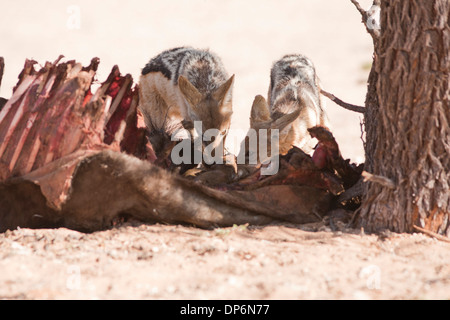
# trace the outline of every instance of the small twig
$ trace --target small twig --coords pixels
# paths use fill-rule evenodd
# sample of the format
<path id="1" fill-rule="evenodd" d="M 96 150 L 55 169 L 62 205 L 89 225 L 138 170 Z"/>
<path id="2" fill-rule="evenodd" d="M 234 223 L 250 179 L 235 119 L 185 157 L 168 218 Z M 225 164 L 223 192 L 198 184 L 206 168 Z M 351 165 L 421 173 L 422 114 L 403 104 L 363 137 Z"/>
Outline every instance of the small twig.
<path id="1" fill-rule="evenodd" d="M 354 0 L 351 0 L 351 2 L 355 5 L 356 9 L 360 12 L 364 20 L 365 19 L 367 18 L 367 13 L 361 6 L 358 1 Z"/>
<path id="2" fill-rule="evenodd" d="M 382 176 L 376 175 L 374 175 L 366 171 L 363 171 L 361 175 L 364 177 L 364 182 L 370 181 L 371 182 L 377 183 L 388 188 L 393 189 L 395 188 L 395 183 L 391 180 L 388 178 Z"/>
<path id="3" fill-rule="evenodd" d="M 371 14 L 372 10 L 367 11 L 363 9 L 357 0 L 350 0 L 355 6 L 356 8 L 360 13 L 362 17 L 362 21 L 365 26 L 367 31 L 372 37 L 375 42 L 379 40 L 378 39 L 380 35 L 379 27 L 371 22 Z M 375 8 L 376 6 L 380 7 L 380 0 L 374 0 L 373 2 L 373 6 L 371 7 Z"/>
<path id="4" fill-rule="evenodd" d="M 366 144 L 366 142 L 364 138 L 365 129 L 364 128 L 365 124 L 364 123 L 364 119 L 360 120 L 360 128 L 361 134 L 360 138 L 363 143 L 363 146 L 367 145 Z"/>
<path id="5" fill-rule="evenodd" d="M 1 88 L 2 79 L 4 71 L 4 58 L 2 57 L 0 57 L 0 86 Z M 5 99 L 0 97 L 0 110 L 2 109 L 5 104 L 6 104 L 8 100 Z"/>
<path id="6" fill-rule="evenodd" d="M 347 103 L 338 98 L 332 94 L 322 89 L 320 90 L 321 94 L 325 96 L 334 102 L 338 105 L 348 110 L 360 113 L 365 113 L 365 108 L 363 107 Z"/>
<path id="7" fill-rule="evenodd" d="M 4 62 L 4 58 L 2 57 L 0 57 L 0 86 L 1 86 L 3 74 L 4 72 L 4 66 L 5 66 Z"/>
<path id="8" fill-rule="evenodd" d="M 413 225 L 413 228 L 418 231 L 435 238 L 438 240 L 439 240 L 450 243 L 450 238 L 440 235 L 436 233 L 422 228 L 415 225 Z"/>

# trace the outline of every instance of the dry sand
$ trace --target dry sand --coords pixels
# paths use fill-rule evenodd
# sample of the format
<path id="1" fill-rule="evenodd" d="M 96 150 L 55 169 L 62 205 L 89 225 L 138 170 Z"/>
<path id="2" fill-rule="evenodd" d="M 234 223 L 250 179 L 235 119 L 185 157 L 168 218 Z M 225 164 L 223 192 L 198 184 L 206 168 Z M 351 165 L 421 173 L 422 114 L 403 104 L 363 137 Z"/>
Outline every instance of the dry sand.
<path id="1" fill-rule="evenodd" d="M 15 299 L 450 299 L 450 244 L 438 241 L 421 234 L 402 234 L 365 235 L 358 232 L 332 232 L 324 226 L 317 233 L 290 226 L 270 226 L 259 228 L 240 226 L 209 231 L 190 227 L 158 225 L 123 226 L 123 227 L 105 231 L 86 234 L 61 228 L 57 230 L 38 230 L 22 229 L 0 234 L 0 298 Z"/>
<path id="2" fill-rule="evenodd" d="M 285 226 L 269 226 L 264 228 L 236 227 L 208 231 L 184 226 L 140 225 L 123 227 L 85 235 L 68 229 L 42 230 L 21 229 L 0 234 L 0 298 L 35 299 L 291 299 L 450 299 L 450 245 L 419 234 L 398 234 L 366 235 L 358 230 L 332 231 L 325 226 L 313 229 Z M 300 52 L 312 58 L 325 89 L 348 102 L 363 105 L 372 53 L 371 40 L 361 23 L 360 15 L 349 1 L 301 0 L 283 1 L 251 0 L 126 1 L 1 1 L 0 5 L 0 56 L 4 56 L 7 65 L 0 96 L 8 97 L 26 58 L 33 58 L 42 64 L 48 60 L 53 61 L 60 54 L 87 64 L 94 55 L 101 58 L 98 80 L 104 80 L 114 64 L 118 64 L 123 73 L 131 73 L 136 81 L 141 69 L 151 57 L 168 48 L 183 45 L 210 49 L 220 55 L 228 71 L 235 74 L 233 128 L 247 129 L 250 106 L 256 93 L 266 95 L 269 83 L 269 71 L 273 61 L 288 53 Z M 357 162 L 364 161 L 360 125 L 361 116 L 342 109 L 329 101 L 328 110 L 334 132 L 344 157 Z M 367 8 L 371 1 L 359 1 Z"/>

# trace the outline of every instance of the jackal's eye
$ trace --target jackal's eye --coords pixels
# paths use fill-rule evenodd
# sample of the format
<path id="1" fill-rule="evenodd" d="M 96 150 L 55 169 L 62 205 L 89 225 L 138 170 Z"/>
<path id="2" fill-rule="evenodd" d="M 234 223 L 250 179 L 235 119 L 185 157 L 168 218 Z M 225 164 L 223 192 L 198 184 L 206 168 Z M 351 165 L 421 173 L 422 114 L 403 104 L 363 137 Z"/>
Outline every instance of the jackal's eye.
<path id="1" fill-rule="evenodd" d="M 221 131 L 221 135 L 225 136 L 226 135 L 227 135 L 229 129 L 226 129 Z"/>

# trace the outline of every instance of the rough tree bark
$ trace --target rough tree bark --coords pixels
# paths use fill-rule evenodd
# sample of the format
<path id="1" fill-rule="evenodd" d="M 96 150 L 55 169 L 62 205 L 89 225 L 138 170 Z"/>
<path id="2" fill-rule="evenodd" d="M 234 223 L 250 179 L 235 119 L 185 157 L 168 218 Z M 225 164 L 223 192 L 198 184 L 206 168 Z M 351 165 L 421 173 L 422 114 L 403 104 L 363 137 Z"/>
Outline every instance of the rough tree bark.
<path id="1" fill-rule="evenodd" d="M 376 176 L 387 178 L 369 180 L 356 223 L 368 231 L 374 232 L 387 229 L 397 232 L 412 232 L 416 226 L 450 237 L 450 130 L 449 126 L 450 118 L 449 99 L 450 47 L 450 0 L 381 0 L 381 28 L 378 35 L 371 34 L 374 39 L 374 59 L 366 99 L 365 125 L 366 135 L 365 151 L 366 155 L 365 170 Z"/>

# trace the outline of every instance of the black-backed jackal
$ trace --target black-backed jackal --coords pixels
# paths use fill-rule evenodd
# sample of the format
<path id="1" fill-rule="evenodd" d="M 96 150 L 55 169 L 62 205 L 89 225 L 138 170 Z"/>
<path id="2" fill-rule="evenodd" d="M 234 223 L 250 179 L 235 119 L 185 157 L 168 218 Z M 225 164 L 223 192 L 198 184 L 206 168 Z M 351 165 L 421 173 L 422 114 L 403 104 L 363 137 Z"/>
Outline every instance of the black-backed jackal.
<path id="1" fill-rule="evenodd" d="M 140 108 L 150 133 L 150 141 L 157 145 L 159 141 L 152 141 L 152 133 L 160 133 L 168 139 L 174 138 L 178 140 L 190 138 L 193 132 L 194 121 L 202 121 L 202 134 L 209 129 L 218 129 L 219 133 L 213 142 L 213 149 L 223 142 L 229 129 L 232 113 L 232 89 L 235 75 L 229 77 L 219 57 L 207 50 L 199 50 L 189 47 L 180 47 L 165 51 L 150 60 L 143 69 L 140 79 Z"/>
<path id="2" fill-rule="evenodd" d="M 279 154 L 285 154 L 294 145 L 307 153 L 311 152 L 315 145 L 315 141 L 310 135 L 307 129 L 318 125 L 329 127 L 328 119 L 324 109 L 324 104 L 320 95 L 320 84 L 313 63 L 305 56 L 298 54 L 287 55 L 273 64 L 270 75 L 270 85 L 268 93 L 268 104 L 262 96 L 257 96 L 253 103 L 250 120 L 252 128 L 256 130 L 261 129 L 279 129 Z"/>

